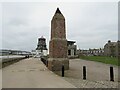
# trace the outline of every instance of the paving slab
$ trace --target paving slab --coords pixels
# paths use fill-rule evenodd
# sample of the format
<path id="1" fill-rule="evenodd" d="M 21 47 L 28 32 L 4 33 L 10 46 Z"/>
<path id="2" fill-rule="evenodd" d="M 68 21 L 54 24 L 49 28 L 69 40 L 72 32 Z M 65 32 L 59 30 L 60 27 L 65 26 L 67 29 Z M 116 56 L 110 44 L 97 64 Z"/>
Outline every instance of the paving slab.
<path id="1" fill-rule="evenodd" d="M 0 69 L 0 90 L 2 89 L 2 69 Z"/>
<path id="2" fill-rule="evenodd" d="M 13 64 L 2 69 L 2 88 L 76 88 L 75 86 L 65 80 L 61 77 L 53 73 L 52 71 L 48 70 L 46 66 L 37 58 L 28 58 L 30 59 L 25 59 Z"/>
<path id="3" fill-rule="evenodd" d="M 111 64 L 106 64 L 98 62 L 85 60 L 79 59 L 71 59 L 69 60 L 70 66 L 69 70 L 67 70 L 65 71 L 65 75 L 64 79 L 74 85 L 78 88 L 118 88 L 120 85 L 120 81 L 118 77 L 118 66 L 110 65 Z M 114 72 L 114 82 L 110 81 L 110 66 L 113 66 Z M 83 80 L 83 66 L 86 66 L 87 78 L 86 80 Z M 54 72 L 57 73 L 58 75 L 62 74 L 59 72 Z"/>
<path id="4" fill-rule="evenodd" d="M 87 80 L 96 81 L 110 81 L 110 66 L 112 66 L 114 71 L 114 76 L 115 82 L 119 81 L 118 76 L 118 66 L 110 65 L 111 64 L 106 64 L 98 62 L 85 60 L 79 59 L 72 59 L 68 60 L 70 61 L 70 69 L 66 71 L 64 72 L 66 72 L 66 76 L 72 78 L 72 77 L 74 78 L 78 78 L 82 79 L 83 77 L 83 66 L 86 66 L 86 70 L 87 74 L 86 77 L 87 75 Z"/>
<path id="5" fill-rule="evenodd" d="M 2 59 L 0 57 L 0 90 L 2 89 L 2 61 L 1 63 Z"/>

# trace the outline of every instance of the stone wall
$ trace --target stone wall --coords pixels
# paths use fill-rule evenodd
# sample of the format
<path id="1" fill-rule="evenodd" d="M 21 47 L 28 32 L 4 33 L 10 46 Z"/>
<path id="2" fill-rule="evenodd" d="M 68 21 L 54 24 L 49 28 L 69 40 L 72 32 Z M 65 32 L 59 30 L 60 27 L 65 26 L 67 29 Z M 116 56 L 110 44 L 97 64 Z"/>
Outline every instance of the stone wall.
<path id="1" fill-rule="evenodd" d="M 50 51 L 49 56 L 51 58 L 67 58 L 67 40 L 51 40 L 50 43 L 50 50 L 49 53 Z"/>
<path id="2" fill-rule="evenodd" d="M 58 71 L 62 70 L 62 65 L 64 65 L 64 69 L 67 70 L 69 69 L 69 62 L 68 58 L 49 58 L 48 61 L 48 68 L 53 71 Z"/>

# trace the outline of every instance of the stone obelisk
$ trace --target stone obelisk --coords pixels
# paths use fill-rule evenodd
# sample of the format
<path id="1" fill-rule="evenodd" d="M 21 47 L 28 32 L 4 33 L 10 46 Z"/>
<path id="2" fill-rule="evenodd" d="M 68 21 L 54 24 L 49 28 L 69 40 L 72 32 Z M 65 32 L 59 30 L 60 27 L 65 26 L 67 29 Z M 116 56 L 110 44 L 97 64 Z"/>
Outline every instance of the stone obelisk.
<path id="1" fill-rule="evenodd" d="M 67 57 L 67 45 L 66 32 L 65 23 L 65 19 L 63 15 L 59 9 L 58 7 L 51 21 L 51 39 L 49 43 L 49 55 L 48 64 L 48 68 L 53 71 L 60 71 L 62 67 L 63 64 L 66 71 L 67 70 L 69 69 L 69 61 Z"/>

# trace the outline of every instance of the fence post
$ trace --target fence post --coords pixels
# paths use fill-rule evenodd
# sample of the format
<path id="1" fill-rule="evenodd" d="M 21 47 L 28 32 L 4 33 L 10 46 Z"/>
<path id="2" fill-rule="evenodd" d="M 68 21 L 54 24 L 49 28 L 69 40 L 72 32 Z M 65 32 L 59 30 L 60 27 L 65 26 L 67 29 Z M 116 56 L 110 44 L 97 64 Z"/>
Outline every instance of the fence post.
<path id="1" fill-rule="evenodd" d="M 83 66 L 83 79 L 86 80 L 86 66 Z"/>
<path id="2" fill-rule="evenodd" d="M 110 81 L 114 81 L 114 76 L 113 67 L 110 67 Z"/>
<path id="3" fill-rule="evenodd" d="M 62 77 L 64 77 L 64 65 L 62 65 Z"/>

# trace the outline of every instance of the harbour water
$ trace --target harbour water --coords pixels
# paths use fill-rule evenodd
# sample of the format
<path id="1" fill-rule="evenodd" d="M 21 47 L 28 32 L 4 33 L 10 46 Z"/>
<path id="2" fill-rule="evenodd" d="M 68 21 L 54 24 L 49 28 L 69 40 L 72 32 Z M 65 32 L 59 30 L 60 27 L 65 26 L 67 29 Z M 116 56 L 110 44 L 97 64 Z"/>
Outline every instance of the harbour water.
<path id="1" fill-rule="evenodd" d="M 14 58 L 12 59 L 17 58 L 24 57 L 26 56 L 16 55 L 10 55 L 6 56 L 0 56 L 0 68 L 3 61 L 4 62 L 5 59 L 9 59 Z"/>
<path id="2" fill-rule="evenodd" d="M 25 56 L 15 55 L 10 55 L 6 56 L 0 56 L 0 59 L 12 58 L 22 57 L 26 57 Z"/>

